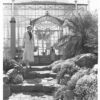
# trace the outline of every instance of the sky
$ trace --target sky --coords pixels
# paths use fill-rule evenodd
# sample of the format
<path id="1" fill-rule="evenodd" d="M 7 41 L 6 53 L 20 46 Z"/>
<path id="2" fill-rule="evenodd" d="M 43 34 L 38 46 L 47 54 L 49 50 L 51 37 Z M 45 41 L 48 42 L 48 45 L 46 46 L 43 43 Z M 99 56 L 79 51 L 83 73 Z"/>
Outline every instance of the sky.
<path id="1" fill-rule="evenodd" d="M 97 0 L 90 0 L 90 10 L 93 10 L 98 9 L 98 5 L 99 1 Z"/>

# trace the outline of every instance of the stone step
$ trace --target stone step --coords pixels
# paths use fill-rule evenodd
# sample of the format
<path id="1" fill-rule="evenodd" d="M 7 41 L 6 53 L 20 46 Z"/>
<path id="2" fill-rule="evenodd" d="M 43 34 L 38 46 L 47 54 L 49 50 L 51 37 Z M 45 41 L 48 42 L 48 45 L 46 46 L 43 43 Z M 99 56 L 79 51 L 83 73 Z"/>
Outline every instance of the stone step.
<path id="1" fill-rule="evenodd" d="M 35 92 L 31 93 L 27 93 L 23 92 L 24 93 L 16 93 L 18 94 L 13 93 L 9 98 L 8 100 L 54 100 L 53 96 L 51 95 L 53 94 L 49 94 L 39 93 L 33 93 Z"/>
<path id="2" fill-rule="evenodd" d="M 51 68 L 47 66 L 31 66 L 31 70 L 34 71 L 40 71 L 51 70 Z"/>
<path id="3" fill-rule="evenodd" d="M 24 77 L 24 79 L 29 79 L 40 78 L 44 78 L 51 77 L 56 78 L 56 73 L 54 73 L 51 71 L 33 71 L 29 70 L 31 71 L 25 72 Z"/>
<path id="4" fill-rule="evenodd" d="M 38 78 L 31 80 L 33 79 L 29 79 L 25 80 L 22 84 L 12 84 L 11 87 L 11 91 L 14 93 L 18 92 L 16 93 L 23 92 L 38 92 L 49 93 L 53 93 L 59 86 L 56 81 L 56 79 L 54 79 L 51 77 L 47 78 L 43 78 L 43 79 Z"/>

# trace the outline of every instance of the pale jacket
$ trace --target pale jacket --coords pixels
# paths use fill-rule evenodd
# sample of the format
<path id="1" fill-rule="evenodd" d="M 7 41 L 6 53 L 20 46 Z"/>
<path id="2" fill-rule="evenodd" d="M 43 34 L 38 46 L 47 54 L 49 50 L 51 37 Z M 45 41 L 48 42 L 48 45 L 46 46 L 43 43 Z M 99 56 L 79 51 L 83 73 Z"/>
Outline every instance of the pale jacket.
<path id="1" fill-rule="evenodd" d="M 23 56 L 23 61 L 29 60 L 27 61 L 31 62 L 34 62 L 34 37 L 32 33 L 32 37 L 31 41 L 28 33 L 29 32 L 25 32 L 23 42 L 24 48 L 25 46 Z"/>

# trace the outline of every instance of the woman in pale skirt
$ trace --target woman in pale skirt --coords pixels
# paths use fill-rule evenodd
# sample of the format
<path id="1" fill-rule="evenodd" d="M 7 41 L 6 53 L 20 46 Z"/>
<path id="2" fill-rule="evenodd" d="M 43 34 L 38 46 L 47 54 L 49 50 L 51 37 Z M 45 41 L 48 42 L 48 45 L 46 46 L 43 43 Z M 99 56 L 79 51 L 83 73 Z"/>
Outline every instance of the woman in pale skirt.
<path id="1" fill-rule="evenodd" d="M 28 67 L 29 68 L 30 67 L 29 63 L 32 62 L 34 62 L 34 37 L 32 33 L 32 27 L 30 26 L 27 27 L 27 32 L 25 32 L 24 37 L 23 45 L 24 47 L 23 60 L 25 63 L 27 68 Z"/>

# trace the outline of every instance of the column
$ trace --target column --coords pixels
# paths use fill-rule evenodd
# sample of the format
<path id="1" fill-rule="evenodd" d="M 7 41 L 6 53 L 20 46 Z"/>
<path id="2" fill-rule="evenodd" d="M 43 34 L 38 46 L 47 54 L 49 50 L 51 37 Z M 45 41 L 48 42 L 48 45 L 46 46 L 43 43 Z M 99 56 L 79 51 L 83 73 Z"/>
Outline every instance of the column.
<path id="1" fill-rule="evenodd" d="M 60 38 L 63 37 L 63 27 L 61 25 L 60 30 Z"/>
<path id="2" fill-rule="evenodd" d="M 10 50 L 11 54 L 11 58 L 14 58 L 16 54 L 16 33 L 15 35 L 16 29 L 15 31 L 16 27 L 16 22 L 14 17 L 12 17 L 10 22 L 11 34 L 10 49 L 11 51 Z"/>

